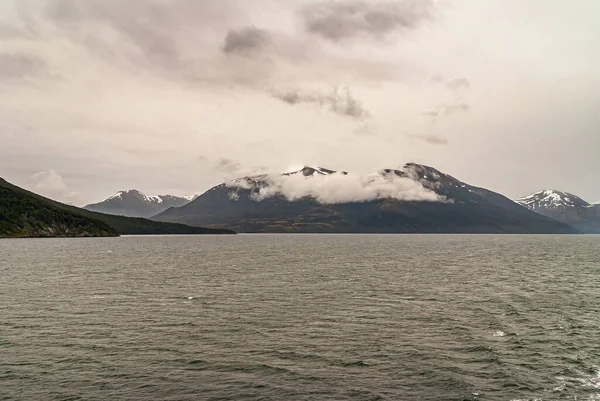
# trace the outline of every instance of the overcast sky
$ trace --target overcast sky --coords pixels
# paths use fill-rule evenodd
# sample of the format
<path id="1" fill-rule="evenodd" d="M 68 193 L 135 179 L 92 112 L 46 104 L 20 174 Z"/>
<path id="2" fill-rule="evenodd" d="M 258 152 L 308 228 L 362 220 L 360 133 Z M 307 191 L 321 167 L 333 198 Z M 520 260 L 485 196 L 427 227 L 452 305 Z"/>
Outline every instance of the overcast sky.
<path id="1" fill-rule="evenodd" d="M 59 200 L 81 205 L 104 199 L 119 190 L 135 188 L 149 194 L 197 194 L 224 180 L 260 171 L 278 172 L 309 164 L 358 172 L 397 167 L 411 161 L 430 165 L 465 181 L 515 198 L 547 187 L 572 192 L 589 201 L 600 201 L 600 0 L 399 0 L 393 1 L 245 0 L 1 0 L 0 5 L 0 175 L 11 182 Z"/>

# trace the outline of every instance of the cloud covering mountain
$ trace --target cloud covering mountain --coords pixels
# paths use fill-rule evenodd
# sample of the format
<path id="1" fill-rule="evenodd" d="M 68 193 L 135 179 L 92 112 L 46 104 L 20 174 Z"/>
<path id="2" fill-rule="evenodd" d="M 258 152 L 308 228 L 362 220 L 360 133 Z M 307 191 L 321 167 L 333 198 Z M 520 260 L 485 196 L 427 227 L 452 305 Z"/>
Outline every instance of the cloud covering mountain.
<path id="1" fill-rule="evenodd" d="M 400 177 L 394 174 L 383 174 L 379 172 L 364 174 L 357 174 L 333 172 L 325 174 L 315 173 L 307 177 L 301 173 L 289 174 L 271 174 L 260 176 L 262 184 L 252 198 L 259 201 L 279 195 L 283 196 L 290 201 L 295 201 L 307 197 L 314 198 L 318 203 L 329 204 L 363 202 L 386 198 L 407 201 L 423 201 L 442 202 L 447 201 L 444 197 L 425 187 L 419 181 L 404 177 Z M 227 184 L 234 188 L 250 189 L 254 183 L 244 179 L 238 179 Z"/>

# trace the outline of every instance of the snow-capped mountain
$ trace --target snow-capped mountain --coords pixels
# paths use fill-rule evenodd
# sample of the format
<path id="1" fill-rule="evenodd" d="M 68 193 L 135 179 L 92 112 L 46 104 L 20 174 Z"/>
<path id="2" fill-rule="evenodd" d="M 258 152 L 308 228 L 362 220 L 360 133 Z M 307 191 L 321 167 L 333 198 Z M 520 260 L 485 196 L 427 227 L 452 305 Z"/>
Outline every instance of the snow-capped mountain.
<path id="1" fill-rule="evenodd" d="M 325 176 L 334 174 L 338 174 L 347 175 L 348 173 L 344 171 L 339 172 L 334 170 L 327 169 L 322 167 L 316 167 L 316 168 L 305 166 L 300 170 L 286 173 L 282 174 L 286 176 L 301 175 L 306 177 L 317 176 Z"/>
<path id="2" fill-rule="evenodd" d="M 600 233 L 600 205 L 595 204 L 591 204 L 579 197 L 570 193 L 554 190 L 544 190 L 516 200 L 516 203 L 540 214 L 568 224 L 584 233 Z"/>
<path id="3" fill-rule="evenodd" d="M 545 190 L 524 197 L 516 200 L 516 203 L 535 211 L 542 209 L 558 210 L 568 208 L 585 208 L 590 206 L 590 204 L 577 196 L 569 193 L 555 190 Z"/>
<path id="4" fill-rule="evenodd" d="M 172 207 L 181 207 L 193 200 L 194 196 L 188 197 L 178 197 L 170 195 L 163 195 L 149 196 L 137 190 L 130 190 L 126 191 L 120 191 L 103 201 L 95 204 L 91 204 L 84 207 L 87 210 L 109 214 L 126 216 L 131 217 L 150 217 L 160 213 Z"/>
<path id="5" fill-rule="evenodd" d="M 571 233 L 576 231 L 567 225 L 525 209 L 504 196 L 485 189 L 472 186 L 431 167 L 410 163 L 396 169 L 384 169 L 366 174 L 356 174 L 319 167 L 305 167 L 297 171 L 246 177 L 223 183 L 209 190 L 185 206 L 168 210 L 152 218 L 159 221 L 175 222 L 206 226 L 221 226 L 235 229 L 239 232 L 296 232 L 411 233 Z"/>

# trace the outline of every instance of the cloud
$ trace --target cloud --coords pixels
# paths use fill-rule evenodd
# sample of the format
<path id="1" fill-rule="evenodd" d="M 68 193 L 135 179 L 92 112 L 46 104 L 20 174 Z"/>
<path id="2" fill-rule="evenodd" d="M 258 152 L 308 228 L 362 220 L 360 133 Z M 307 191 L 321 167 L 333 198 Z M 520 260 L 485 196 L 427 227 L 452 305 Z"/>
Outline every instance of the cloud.
<path id="1" fill-rule="evenodd" d="M 419 134 L 414 134 L 409 136 L 426 142 L 431 144 L 438 145 L 444 145 L 448 144 L 448 140 L 445 138 L 433 135 Z"/>
<path id="2" fill-rule="evenodd" d="M 465 89 L 469 89 L 470 87 L 470 81 L 465 78 L 456 78 L 446 82 L 446 86 L 450 89 L 455 90 Z"/>
<path id="3" fill-rule="evenodd" d="M 433 1 L 427 0 L 404 0 L 399 2 L 379 1 L 357 1 L 353 0 L 339 1 L 327 0 L 319 3 L 308 5 L 301 10 L 301 14 L 306 30 L 310 33 L 332 41 L 341 41 L 358 37 L 381 38 L 393 32 L 414 29 L 423 21 L 432 18 Z"/>
<path id="4" fill-rule="evenodd" d="M 457 78 L 454 78 L 450 80 L 445 79 L 443 76 L 437 75 L 433 75 L 430 79 L 432 83 L 445 85 L 443 86 L 453 91 L 466 90 L 470 88 L 471 84 L 469 80 L 465 78 L 461 77 Z"/>
<path id="5" fill-rule="evenodd" d="M 280 92 L 276 91 L 272 92 L 273 97 L 291 105 L 295 105 L 305 103 L 311 103 L 319 105 L 321 107 L 325 107 L 334 114 L 359 120 L 364 120 L 370 117 L 369 111 L 365 109 L 359 101 L 353 97 L 351 91 L 347 88 L 340 93 L 337 87 L 330 93 L 326 94 L 314 92 L 310 93 L 304 93 L 297 89 L 291 89 Z"/>
<path id="6" fill-rule="evenodd" d="M 156 0 L 47 0 L 44 17 L 54 23 L 59 32 L 66 34 L 74 42 L 85 47 L 94 55 L 129 68 L 144 68 L 182 79 L 192 77 L 198 73 L 198 66 L 204 52 L 217 50 L 214 42 L 208 43 L 205 38 L 213 36 L 238 15 L 236 0 L 221 0 L 217 2 L 209 0 L 172 0 L 168 1 Z M 198 49 L 203 48 L 202 54 Z"/>
<path id="7" fill-rule="evenodd" d="M 449 115 L 457 113 L 465 112 L 469 112 L 470 111 L 470 107 L 468 104 L 464 103 L 459 103 L 457 104 L 451 104 L 442 106 L 441 109 L 443 115 Z"/>
<path id="8" fill-rule="evenodd" d="M 387 10 L 392 4 L 405 5 L 403 0 L 363 0 L 355 14 L 343 10 L 336 17 L 331 4 L 348 4 L 352 1 L 287 0 L 0 0 L 0 53 L 12 55 L 10 62 L 2 61 L 0 108 L 0 169 L 7 178 L 26 186 L 32 173 L 52 167 L 66 177 L 70 190 L 80 192 L 86 204 L 120 188 L 145 187 L 149 192 L 185 194 L 212 186 L 227 174 L 213 169 L 220 157 L 228 157 L 242 167 L 264 165 L 277 172 L 292 164 L 340 164 L 357 171 L 367 171 L 402 158 L 442 166 L 460 177 L 513 195 L 528 191 L 529 181 L 540 178 L 527 167 L 538 154 L 540 139 L 553 152 L 570 162 L 570 172 L 545 169 L 550 181 L 580 177 L 578 191 L 588 198 L 600 198 L 583 185 L 600 166 L 596 153 L 600 138 L 592 129 L 598 126 L 598 74 L 599 42 L 591 40 L 598 31 L 592 13 L 574 13 L 568 2 L 553 2 L 544 9 L 549 18 L 535 18 L 543 1 L 513 2 L 505 7 L 485 7 L 476 1 L 435 1 L 429 15 L 409 28 L 373 24 L 363 19 L 366 9 Z M 296 88 L 300 95 L 327 95 L 336 87 L 350 87 L 352 95 L 372 117 L 364 120 L 333 113 L 326 102 L 290 104 L 272 97 L 272 89 Z M 246 27 L 266 28 L 270 41 L 241 53 L 223 51 L 229 31 L 241 32 Z M 506 149 L 511 149 L 513 170 L 531 171 L 528 178 L 515 181 L 493 173 L 498 160 L 505 158 Z M 457 146 L 454 153 L 398 132 L 437 134 Z M 324 36 L 317 23 L 327 19 L 341 22 L 341 33 Z M 430 118 L 445 112 L 439 105 L 469 104 L 471 112 L 459 107 L 447 117 L 437 117 L 435 131 Z M 472 149 L 484 162 L 475 171 L 463 159 Z M 18 60 L 16 80 L 13 55 L 37 56 L 44 65 Z M 323 7 L 322 13 L 304 17 L 305 9 Z M 444 78 L 442 83 L 427 82 L 434 73 Z M 582 0 L 591 11 L 596 0 Z M 210 158 L 200 163 L 197 159 L 200 153 Z M 45 78 L 46 70 L 61 79 Z M 432 116 L 424 117 L 420 112 L 432 109 Z M 506 46 L 507 41 L 522 46 Z"/>
<path id="9" fill-rule="evenodd" d="M 226 178 L 229 179 L 245 176 L 252 176 L 264 173 L 264 171 L 267 169 L 263 167 L 251 167 L 245 166 L 240 163 L 228 158 L 220 158 L 214 166 L 214 170 L 220 173 L 223 173 Z"/>
<path id="10" fill-rule="evenodd" d="M 298 200 L 307 197 L 314 198 L 318 203 L 329 204 L 363 202 L 388 198 L 406 201 L 422 201 L 441 202 L 445 199 L 415 180 L 394 175 L 384 175 L 380 173 L 362 174 L 347 174 L 336 173 L 327 175 L 315 175 L 306 177 L 301 174 L 283 175 L 266 175 L 260 178 L 269 185 L 259 186 L 253 196 L 257 202 L 272 197 L 281 195 L 291 201 Z M 239 187 L 248 189 L 250 184 L 245 180 L 239 180 L 228 184 L 233 188 Z"/>
<path id="11" fill-rule="evenodd" d="M 243 86 L 259 91 L 282 83 L 298 85 L 315 82 L 341 85 L 351 81 L 375 81 L 400 79 L 408 67 L 383 57 L 367 57 L 359 50 L 337 52 L 326 46 L 317 36 L 306 33 L 302 26 L 295 25 L 298 10 L 305 8 L 303 1 L 253 0 L 251 7 L 244 0 L 84 0 L 41 0 L 18 3 L 21 16 L 5 26 L 6 33 L 31 31 L 23 26 L 25 17 L 38 27 L 28 46 L 38 42 L 46 44 L 45 55 L 54 53 L 51 64 L 66 64 L 66 59 L 72 60 L 71 69 L 86 61 L 89 66 L 79 68 L 78 72 L 106 67 L 130 73 L 168 80 L 173 83 L 217 88 Z M 58 57 L 66 51 L 75 54 Z M 268 22 L 269 30 L 261 29 Z"/>
<path id="12" fill-rule="evenodd" d="M 40 194 L 55 200 L 67 203 L 71 203 L 77 200 L 79 193 L 70 191 L 63 177 L 54 170 L 50 169 L 51 170 L 41 171 L 36 173 L 31 176 L 31 186 L 33 191 Z"/>
<path id="13" fill-rule="evenodd" d="M 462 103 L 451 104 L 447 104 L 440 106 L 433 110 L 425 111 L 420 114 L 431 117 L 435 118 L 445 116 L 447 116 L 458 113 L 466 113 L 470 111 L 470 106 L 466 103 L 462 102 Z"/>
<path id="14" fill-rule="evenodd" d="M 0 53 L 0 79 L 21 79 L 30 76 L 37 76 L 47 74 L 47 65 L 44 60 L 36 56 L 26 54 L 12 53 Z"/>
<path id="15" fill-rule="evenodd" d="M 231 30 L 227 33 L 223 47 L 223 52 L 227 54 L 252 55 L 251 54 L 261 50 L 270 42 L 270 33 L 264 30 L 254 27 L 247 27 L 237 30 Z"/>

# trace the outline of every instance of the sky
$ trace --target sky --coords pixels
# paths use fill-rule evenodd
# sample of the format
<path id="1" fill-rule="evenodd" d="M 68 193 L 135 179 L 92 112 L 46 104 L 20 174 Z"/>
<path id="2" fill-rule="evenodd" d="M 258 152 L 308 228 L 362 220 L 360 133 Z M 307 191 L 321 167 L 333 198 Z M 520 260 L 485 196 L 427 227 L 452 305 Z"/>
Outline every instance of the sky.
<path id="1" fill-rule="evenodd" d="M 118 191 L 135 188 L 147 194 L 193 195 L 201 193 L 225 180 L 261 172 L 284 172 L 307 165 L 363 173 L 385 168 L 398 168 L 409 162 L 430 165 L 461 180 L 515 198 L 550 188 L 574 193 L 589 201 L 600 201 L 600 2 L 596 0 L 336 0 L 1 0 L 0 5 L 0 176 L 15 184 L 60 201 L 83 205 L 104 199 Z"/>

